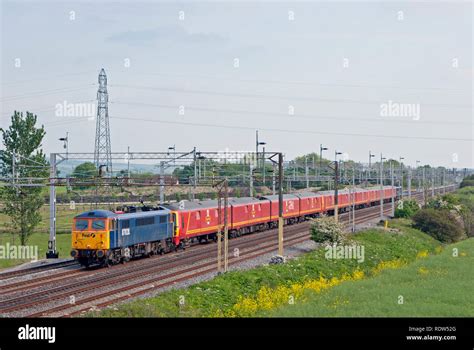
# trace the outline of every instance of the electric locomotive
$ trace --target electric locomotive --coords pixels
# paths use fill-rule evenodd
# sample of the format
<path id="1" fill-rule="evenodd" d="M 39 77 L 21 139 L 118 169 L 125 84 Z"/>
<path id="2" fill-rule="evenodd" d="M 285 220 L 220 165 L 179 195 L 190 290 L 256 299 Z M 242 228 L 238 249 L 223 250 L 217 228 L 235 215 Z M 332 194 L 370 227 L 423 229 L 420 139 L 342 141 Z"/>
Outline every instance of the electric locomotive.
<path id="1" fill-rule="evenodd" d="M 177 248 L 172 239 L 176 231 L 174 217 L 170 210 L 162 207 L 151 208 L 143 206 L 142 210 L 126 212 L 114 212 L 106 210 L 94 210 L 88 211 L 74 217 L 72 231 L 72 247 L 71 256 L 82 265 L 87 267 L 94 264 L 103 265 L 109 265 L 130 260 L 137 257 L 163 253 Z"/>

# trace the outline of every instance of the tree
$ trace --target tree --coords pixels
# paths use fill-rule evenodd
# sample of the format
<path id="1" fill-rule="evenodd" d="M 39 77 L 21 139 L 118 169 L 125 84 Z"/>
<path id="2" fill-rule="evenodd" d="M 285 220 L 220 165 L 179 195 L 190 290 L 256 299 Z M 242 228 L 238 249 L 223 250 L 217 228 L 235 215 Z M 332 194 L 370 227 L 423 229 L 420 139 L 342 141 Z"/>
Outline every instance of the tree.
<path id="1" fill-rule="evenodd" d="M 413 217 L 414 227 L 426 233 L 436 239 L 444 243 L 449 243 L 456 242 L 463 238 L 464 234 L 464 229 L 455 214 L 446 209 L 439 209 L 430 208 L 419 210 Z"/>
<path id="2" fill-rule="evenodd" d="M 395 211 L 395 217 L 398 218 L 409 218 L 413 216 L 419 209 L 419 207 L 418 203 L 414 200 L 402 200 L 404 201 L 400 201 Z"/>
<path id="3" fill-rule="evenodd" d="M 461 188 L 470 186 L 474 186 L 474 174 L 468 176 L 463 179 L 460 185 Z"/>
<path id="4" fill-rule="evenodd" d="M 95 166 L 92 162 L 85 162 L 75 167 L 72 174 L 73 177 L 79 179 L 83 179 L 83 180 L 92 178 L 98 174 L 98 172 Z M 86 186 L 79 186 L 75 188 L 78 189 L 85 189 L 88 187 Z"/>
<path id="5" fill-rule="evenodd" d="M 7 129 L 0 128 L 4 150 L 0 150 L 0 172 L 3 177 L 13 179 L 13 168 L 15 178 L 43 178 L 48 177 L 48 163 L 41 148 L 43 139 L 46 133 L 43 126 L 36 128 L 37 116 L 30 112 L 26 112 L 26 116 L 19 112 L 15 111 L 11 119 L 11 126 Z M 25 245 L 33 231 L 41 220 L 39 210 L 43 204 L 43 198 L 41 194 L 41 187 L 11 186 L 4 186 L 0 188 L 0 197 L 4 205 L 0 211 L 10 217 L 13 228 L 19 231 L 21 244 Z M 12 157 L 15 153 L 15 159 Z"/>

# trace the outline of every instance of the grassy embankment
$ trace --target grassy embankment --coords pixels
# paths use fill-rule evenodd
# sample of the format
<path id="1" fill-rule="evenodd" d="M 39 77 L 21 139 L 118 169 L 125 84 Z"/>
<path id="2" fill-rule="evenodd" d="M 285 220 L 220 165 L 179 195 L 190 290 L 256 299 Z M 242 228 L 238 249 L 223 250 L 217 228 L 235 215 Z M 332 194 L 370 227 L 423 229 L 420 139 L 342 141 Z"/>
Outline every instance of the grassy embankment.
<path id="1" fill-rule="evenodd" d="M 276 317 L 354 317 L 358 316 L 427 317 L 443 317 L 474 316 L 474 297 L 472 293 L 474 286 L 474 273 L 472 267 L 474 263 L 474 238 L 447 246 L 441 254 L 420 259 L 409 265 L 401 268 L 388 270 L 376 277 L 357 281 L 349 281 L 333 288 L 325 293 L 309 295 L 306 302 L 294 305 L 286 305 L 274 310 L 262 312 L 258 315 Z M 458 248 L 458 256 L 453 256 L 454 248 Z"/>
<path id="2" fill-rule="evenodd" d="M 394 220 L 391 224 L 391 230 L 373 229 L 361 232 L 353 236 L 354 243 L 365 246 L 365 260 L 359 264 L 355 259 L 325 259 L 325 250 L 321 248 L 282 265 L 264 266 L 252 270 L 231 272 L 209 281 L 200 283 L 185 289 L 178 289 L 165 292 L 155 297 L 123 304 L 113 309 L 107 309 L 95 315 L 110 317 L 122 317 L 129 316 L 140 317 L 156 316 L 160 317 L 223 316 L 259 316 L 288 304 L 292 308 L 300 307 L 305 308 L 302 304 L 316 296 L 321 296 L 346 285 L 354 285 L 352 293 L 356 292 L 358 283 L 366 283 L 403 269 L 408 264 L 414 261 L 418 264 L 449 253 L 438 255 L 442 250 L 441 244 L 425 234 L 410 227 L 409 220 Z M 367 295 L 366 303 L 377 302 L 377 297 Z M 461 245 L 462 252 L 470 246 Z M 408 294 L 405 297 L 408 304 L 411 299 Z M 397 293 L 393 302 L 397 303 Z M 426 278 L 423 274 L 419 279 Z M 427 266 L 428 271 L 433 267 Z M 315 312 L 314 316 L 321 315 Z"/>

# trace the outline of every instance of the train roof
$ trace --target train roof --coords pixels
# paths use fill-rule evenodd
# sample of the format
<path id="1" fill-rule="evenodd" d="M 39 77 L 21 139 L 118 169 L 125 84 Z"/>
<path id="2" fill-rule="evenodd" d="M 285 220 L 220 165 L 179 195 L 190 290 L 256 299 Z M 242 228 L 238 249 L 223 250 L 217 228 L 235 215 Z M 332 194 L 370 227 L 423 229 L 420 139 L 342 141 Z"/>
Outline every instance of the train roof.
<path id="1" fill-rule="evenodd" d="M 103 218 L 116 217 L 117 215 L 116 213 L 112 212 L 113 211 L 98 209 L 100 210 L 92 210 L 85 212 L 82 213 L 74 217 L 77 218 Z"/>
<path id="2" fill-rule="evenodd" d="M 253 197 L 235 197 L 237 198 L 233 198 L 229 199 L 229 204 L 233 205 L 234 204 L 249 204 L 254 203 L 256 204 L 262 201 L 258 199 Z"/>
<path id="3" fill-rule="evenodd" d="M 320 193 L 310 192 L 298 192 L 300 193 L 295 193 L 296 196 L 300 198 L 310 198 L 315 197 L 320 195 Z"/>
<path id="4" fill-rule="evenodd" d="M 152 215 L 163 214 L 169 214 L 170 210 L 166 208 L 163 208 L 158 210 L 142 211 L 133 212 L 127 213 L 117 213 L 107 210 L 100 209 L 96 210 L 91 210 L 80 214 L 74 217 L 75 218 L 121 218 L 144 217 Z"/>
<path id="5" fill-rule="evenodd" d="M 218 206 L 218 204 L 217 200 L 194 201 L 190 201 L 185 200 L 175 203 L 170 203 L 163 205 L 167 208 L 171 210 L 187 210 L 207 208 L 213 208 Z"/>
<path id="6" fill-rule="evenodd" d="M 279 199 L 279 195 L 269 195 L 260 197 L 262 199 L 267 199 L 273 201 L 275 201 Z M 296 195 L 292 194 L 283 194 L 283 200 L 294 199 L 294 200 L 299 198 Z"/>
<path id="7" fill-rule="evenodd" d="M 170 214 L 171 211 L 167 208 L 161 207 L 161 208 L 157 210 L 141 211 L 126 213 L 116 213 L 117 218 L 120 219 L 124 219 L 137 218 L 153 216 L 160 215 L 166 215 Z"/>

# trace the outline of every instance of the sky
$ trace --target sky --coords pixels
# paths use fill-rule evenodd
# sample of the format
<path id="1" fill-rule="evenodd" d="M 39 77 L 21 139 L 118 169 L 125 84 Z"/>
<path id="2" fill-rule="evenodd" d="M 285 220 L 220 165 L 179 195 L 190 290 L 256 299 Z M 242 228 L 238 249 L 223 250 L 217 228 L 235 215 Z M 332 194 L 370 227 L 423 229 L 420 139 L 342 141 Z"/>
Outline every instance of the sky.
<path id="1" fill-rule="evenodd" d="M 335 149 L 354 161 L 368 162 L 368 151 L 389 158 L 404 157 L 407 164 L 414 165 L 416 161 L 452 168 L 474 167 L 473 60 L 472 52 L 473 2 L 451 1 L 332 1 L 279 2 L 233 1 L 119 1 L 0 1 L 1 45 L 0 127 L 7 127 L 13 110 L 34 112 L 47 131 L 43 146 L 46 153 L 63 151 L 59 138 L 69 132 L 69 152 L 94 152 L 95 104 L 100 68 L 107 73 L 112 151 L 164 151 L 175 144 L 178 151 L 189 151 L 195 146 L 202 151 L 253 151 L 255 147 L 255 130 L 259 130 L 260 140 L 266 142 L 266 150 L 284 152 L 286 159 L 312 152 L 319 152 L 320 143 L 330 149 L 323 155 L 333 160 Z M 70 116 L 62 110 L 61 105 L 74 109 Z M 84 106 L 92 107 L 92 116 L 80 109 Z"/>

